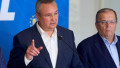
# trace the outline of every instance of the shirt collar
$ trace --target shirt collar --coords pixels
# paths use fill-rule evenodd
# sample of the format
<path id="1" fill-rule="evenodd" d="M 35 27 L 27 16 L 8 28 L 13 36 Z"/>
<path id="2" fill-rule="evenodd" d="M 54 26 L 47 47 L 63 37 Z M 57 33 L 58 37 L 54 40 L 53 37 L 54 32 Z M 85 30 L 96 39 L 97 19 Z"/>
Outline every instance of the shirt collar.
<path id="1" fill-rule="evenodd" d="M 106 45 L 111 45 L 111 44 L 115 45 L 118 41 L 118 39 L 116 35 L 114 35 L 114 41 L 110 44 L 107 39 L 102 36 L 99 34 L 100 36 L 103 40 Z"/>

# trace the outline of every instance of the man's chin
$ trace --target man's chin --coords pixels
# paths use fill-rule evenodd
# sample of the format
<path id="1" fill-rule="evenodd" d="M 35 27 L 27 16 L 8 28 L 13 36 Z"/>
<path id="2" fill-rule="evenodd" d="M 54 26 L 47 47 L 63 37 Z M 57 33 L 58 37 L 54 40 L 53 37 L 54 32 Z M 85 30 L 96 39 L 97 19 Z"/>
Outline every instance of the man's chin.
<path id="1" fill-rule="evenodd" d="M 49 30 L 53 30 L 57 27 L 50 27 Z"/>
<path id="2" fill-rule="evenodd" d="M 52 29 L 55 29 L 57 26 L 58 25 L 54 25 L 49 27 Z"/>
<path id="3" fill-rule="evenodd" d="M 114 35 L 107 35 L 104 37 L 109 38 L 113 38 Z"/>

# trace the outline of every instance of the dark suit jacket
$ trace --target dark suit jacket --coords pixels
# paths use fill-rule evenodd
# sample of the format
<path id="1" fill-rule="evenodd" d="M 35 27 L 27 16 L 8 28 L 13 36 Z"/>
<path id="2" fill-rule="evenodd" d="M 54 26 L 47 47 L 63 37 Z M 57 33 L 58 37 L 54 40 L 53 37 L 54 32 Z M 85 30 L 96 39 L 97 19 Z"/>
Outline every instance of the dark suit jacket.
<path id="1" fill-rule="evenodd" d="M 99 34 L 99 33 L 96 34 L 84 40 L 78 45 L 77 50 L 79 54 L 83 56 L 84 60 L 82 60 L 83 64 L 84 67 L 85 65 L 85 68 L 89 68 L 90 64 L 92 67 L 93 68 L 117 68 L 108 50 Z M 120 37 L 118 37 L 118 41 L 117 44 L 116 44 L 119 56 L 119 60 L 120 58 Z M 86 63 L 87 62 L 89 63 Z"/>
<path id="2" fill-rule="evenodd" d="M 0 68 L 6 68 L 5 60 L 4 59 L 4 55 L 0 46 Z"/>
<path id="3" fill-rule="evenodd" d="M 26 68 L 26 66 L 24 62 L 24 55 L 25 57 L 26 50 L 31 43 L 32 39 L 36 40 L 35 41 L 35 44 L 36 48 L 37 48 L 41 46 L 44 48 L 41 50 L 39 55 L 34 57 L 34 58 L 27 67 L 28 68 L 52 68 L 52 65 L 49 54 L 41 37 L 41 36 L 38 31 L 36 27 L 36 25 L 34 25 L 34 26 L 23 31 L 18 34 L 14 37 L 13 44 L 13 48 L 10 55 L 10 59 L 8 63 L 8 68 Z M 77 54 L 72 51 L 64 42 L 58 39 L 58 55 L 57 59 L 56 68 L 82 68 L 82 65 L 79 58 Z M 76 50 L 75 43 L 74 44 L 74 39 L 73 32 L 67 29 L 63 28 L 59 26 L 57 26 L 57 32 L 58 36 L 63 36 L 63 40 L 64 40 L 69 44 L 70 44 L 73 49 Z"/>

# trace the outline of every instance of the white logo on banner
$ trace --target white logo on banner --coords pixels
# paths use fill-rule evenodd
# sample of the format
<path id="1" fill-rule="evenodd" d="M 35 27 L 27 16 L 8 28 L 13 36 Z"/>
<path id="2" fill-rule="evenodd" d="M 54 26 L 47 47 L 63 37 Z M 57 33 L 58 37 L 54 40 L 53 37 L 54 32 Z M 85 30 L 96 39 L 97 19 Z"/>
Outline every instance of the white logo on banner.
<path id="1" fill-rule="evenodd" d="M 2 2 L 0 14 L 0 21 L 10 21 L 14 20 L 15 14 L 15 12 L 8 12 L 10 0 L 2 0 Z"/>

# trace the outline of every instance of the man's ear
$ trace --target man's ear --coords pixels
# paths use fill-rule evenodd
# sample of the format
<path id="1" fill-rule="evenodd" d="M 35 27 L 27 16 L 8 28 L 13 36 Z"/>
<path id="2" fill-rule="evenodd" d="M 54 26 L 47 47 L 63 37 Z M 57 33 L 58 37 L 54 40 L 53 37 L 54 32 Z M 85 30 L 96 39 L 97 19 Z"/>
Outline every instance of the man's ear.
<path id="1" fill-rule="evenodd" d="M 96 28 L 97 30 L 99 26 L 98 23 L 95 23 Z"/>
<path id="2" fill-rule="evenodd" d="M 35 16 L 38 20 L 39 22 L 40 17 L 41 16 L 37 13 L 35 13 Z"/>

